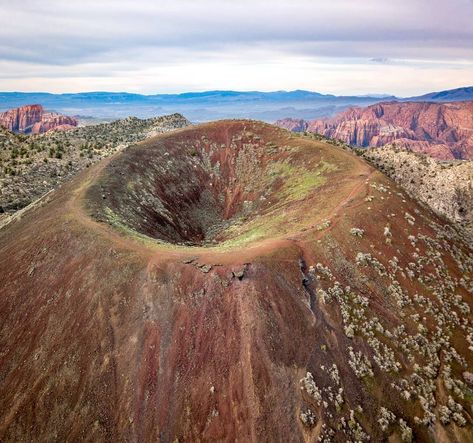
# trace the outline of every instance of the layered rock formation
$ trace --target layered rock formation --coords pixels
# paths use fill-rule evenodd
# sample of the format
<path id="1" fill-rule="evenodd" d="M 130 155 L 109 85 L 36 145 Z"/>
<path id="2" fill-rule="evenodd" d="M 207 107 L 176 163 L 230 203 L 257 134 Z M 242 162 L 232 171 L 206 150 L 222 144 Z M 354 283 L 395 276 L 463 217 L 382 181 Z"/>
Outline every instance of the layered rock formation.
<path id="1" fill-rule="evenodd" d="M 77 126 L 78 122 L 75 118 L 52 112 L 46 112 L 41 105 L 35 104 L 33 105 L 28 105 L 6 111 L 0 114 L 0 126 L 17 133 L 36 134 L 47 132 L 51 130 L 66 130 Z"/>
<path id="2" fill-rule="evenodd" d="M 0 114 L 0 126 L 1 126 L 13 132 L 25 132 L 26 128 L 31 128 L 35 123 L 40 121 L 44 111 L 43 107 L 40 105 L 29 105 L 6 111 Z"/>
<path id="3" fill-rule="evenodd" d="M 289 130 L 293 132 L 303 132 L 307 131 L 308 127 L 308 122 L 302 119 L 301 119 L 285 118 L 287 119 L 277 120 L 276 125 L 282 128 Z"/>
<path id="4" fill-rule="evenodd" d="M 31 130 L 31 134 L 38 134 L 46 132 L 53 130 L 57 131 L 61 131 L 71 129 L 77 126 L 77 120 L 72 117 L 54 113 L 48 113 L 44 114 L 42 119 L 34 124 Z"/>
<path id="5" fill-rule="evenodd" d="M 439 159 L 473 159 L 473 101 L 455 103 L 431 103 L 423 102 L 417 103 L 411 102 L 405 103 L 393 102 L 376 104 L 365 108 L 352 108 L 332 118 L 307 122 L 288 119 L 275 122 L 279 126 L 296 131 L 306 131 L 315 132 L 330 138 L 339 139 L 352 145 L 367 147 L 378 147 L 394 144 L 399 147 L 407 148 L 413 151 L 425 153 Z"/>

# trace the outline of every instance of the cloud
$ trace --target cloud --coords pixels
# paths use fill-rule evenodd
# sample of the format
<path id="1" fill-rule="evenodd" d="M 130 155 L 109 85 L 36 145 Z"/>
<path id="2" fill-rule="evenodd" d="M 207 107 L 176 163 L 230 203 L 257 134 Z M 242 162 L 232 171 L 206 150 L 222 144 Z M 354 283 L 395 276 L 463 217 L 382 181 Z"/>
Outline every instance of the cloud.
<path id="1" fill-rule="evenodd" d="M 392 62 L 391 59 L 384 57 L 374 57 L 376 58 L 372 58 L 370 61 L 374 63 L 386 64 L 390 64 Z"/>
<path id="2" fill-rule="evenodd" d="M 65 84 L 81 84 L 81 78 L 92 79 L 92 86 L 95 79 L 110 78 L 110 85 L 116 85 L 116 78 L 123 78 L 123 87 L 133 86 L 133 79 L 125 80 L 132 73 L 141 79 L 148 78 L 141 90 L 168 88 L 179 90 L 199 84 L 208 87 L 205 77 L 215 79 L 214 72 L 229 75 L 227 83 L 218 78 L 218 84 L 251 84 L 251 78 L 260 78 L 274 67 L 299 81 L 305 75 L 324 77 L 327 67 L 335 72 L 341 67 L 349 65 L 357 72 L 367 72 L 360 67 L 372 67 L 377 64 L 400 65 L 395 61 L 408 60 L 411 68 L 424 69 L 423 61 L 453 64 L 466 73 L 471 68 L 460 63 L 473 60 L 473 28 L 470 23 L 473 12 L 473 2 L 464 0 L 441 1 L 437 0 L 366 0 L 359 2 L 344 0 L 294 0 L 290 2 L 278 0 L 173 0 L 148 1 L 144 0 L 114 0 L 67 2 L 55 0 L 25 0 L 20 3 L 0 0 L 0 62 L 3 70 L 0 76 L 0 90 L 21 79 L 44 85 L 48 78 L 62 78 Z M 183 69 L 191 76 L 196 74 L 189 70 L 191 66 L 199 66 L 197 73 L 203 77 L 172 85 L 172 79 L 164 79 L 160 73 Z M 237 78 L 231 73 L 232 69 L 248 79 Z M 151 81 L 149 72 L 156 72 L 156 82 Z M 289 86 L 291 82 L 282 81 L 279 89 Z M 296 72 L 288 66 L 296 64 L 301 70 Z M 326 81 L 318 83 L 326 89 Z M 253 89 L 262 87 L 255 82 Z"/>

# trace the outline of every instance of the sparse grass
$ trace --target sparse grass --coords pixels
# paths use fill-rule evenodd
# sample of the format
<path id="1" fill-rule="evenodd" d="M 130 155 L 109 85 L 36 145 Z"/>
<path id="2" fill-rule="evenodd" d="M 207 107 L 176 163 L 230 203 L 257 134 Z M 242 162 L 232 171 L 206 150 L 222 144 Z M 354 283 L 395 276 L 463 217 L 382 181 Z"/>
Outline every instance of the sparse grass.
<path id="1" fill-rule="evenodd" d="M 320 186 L 325 183 L 326 179 L 322 174 L 334 170 L 333 166 L 327 163 L 323 163 L 313 170 L 304 170 L 285 162 L 277 162 L 270 166 L 268 175 L 273 182 L 278 179 L 285 181 L 282 188 L 278 193 L 279 202 L 275 204 L 272 211 L 245 224 L 233 226 L 223 233 L 223 237 L 231 237 L 219 246 L 226 248 L 237 247 L 258 240 L 269 237 L 274 237 L 286 233 L 291 229 L 296 229 L 303 226 L 311 212 L 302 214 L 298 222 L 291 221 L 297 212 L 289 204 L 305 199 Z"/>
<path id="2" fill-rule="evenodd" d="M 320 162 L 316 167 L 308 169 L 285 162 L 275 162 L 269 166 L 267 173 L 268 179 L 273 181 L 277 179 L 285 180 L 283 187 L 280 191 L 281 199 L 288 201 L 301 200 L 305 198 L 316 188 L 323 184 L 326 179 L 323 175 L 336 169 L 334 165 L 324 162 Z"/>

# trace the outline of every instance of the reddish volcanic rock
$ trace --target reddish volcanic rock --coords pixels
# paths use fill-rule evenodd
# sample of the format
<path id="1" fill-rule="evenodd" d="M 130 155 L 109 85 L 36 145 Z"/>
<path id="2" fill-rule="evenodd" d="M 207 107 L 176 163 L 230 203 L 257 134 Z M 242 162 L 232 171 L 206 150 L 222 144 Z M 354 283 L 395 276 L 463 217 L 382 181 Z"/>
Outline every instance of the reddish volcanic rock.
<path id="1" fill-rule="evenodd" d="M 350 152 L 258 122 L 237 120 L 208 123 L 160 135 L 128 148 L 88 168 L 0 229 L 0 442 L 288 442 L 473 442 L 469 384 L 473 367 L 471 348 L 473 251 L 450 224 L 410 198 L 386 176 Z M 440 410 L 453 420 L 448 426 L 433 422 Z"/>
<path id="2" fill-rule="evenodd" d="M 379 147 L 392 144 L 407 147 L 417 152 L 423 152 L 437 158 L 444 159 L 456 158 L 461 159 L 473 159 L 473 101 L 467 102 L 445 103 L 407 102 L 409 103 L 396 102 L 382 103 L 362 108 L 352 108 L 332 118 L 297 123 L 301 127 L 305 125 L 308 131 L 315 132 L 327 137 L 341 140 L 349 144 L 366 147 Z M 287 119 L 276 123 L 278 125 L 294 131 Z"/>
<path id="3" fill-rule="evenodd" d="M 41 105 L 36 104 L 24 106 L 1 113 L 0 114 L 0 126 L 1 126 L 13 132 L 38 134 L 53 130 L 65 130 L 77 126 L 78 122 L 75 118 L 55 113 L 46 113 Z"/>

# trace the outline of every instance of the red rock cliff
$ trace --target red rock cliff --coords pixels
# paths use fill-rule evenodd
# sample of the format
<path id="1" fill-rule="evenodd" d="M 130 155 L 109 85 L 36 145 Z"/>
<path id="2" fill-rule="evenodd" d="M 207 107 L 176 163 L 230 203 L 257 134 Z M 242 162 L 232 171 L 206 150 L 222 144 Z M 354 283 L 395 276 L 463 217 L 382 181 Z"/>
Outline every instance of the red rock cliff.
<path id="1" fill-rule="evenodd" d="M 278 120 L 275 124 L 280 127 L 289 130 L 293 132 L 303 132 L 307 130 L 308 126 L 308 122 L 302 119 L 285 118 L 285 119 Z"/>
<path id="2" fill-rule="evenodd" d="M 22 133 L 30 133 L 37 134 L 53 130 L 62 130 L 77 126 L 77 120 L 71 117 L 55 113 L 47 113 L 41 105 L 36 104 L 32 105 L 28 105 L 6 111 L 0 114 L 0 126 L 1 126 L 13 132 Z"/>
<path id="3" fill-rule="evenodd" d="M 31 133 L 36 134 L 47 132 L 51 130 L 65 130 L 70 129 L 77 126 L 77 120 L 72 117 L 59 114 L 51 113 L 43 114 L 43 118 L 38 122 L 34 124 L 31 130 Z"/>
<path id="4" fill-rule="evenodd" d="M 473 101 L 451 103 L 403 102 L 382 103 L 362 108 L 352 108 L 332 118 L 307 122 L 307 130 L 318 133 L 330 138 L 338 139 L 353 145 L 367 147 L 378 147 L 394 143 L 400 147 L 405 147 L 415 151 L 423 152 L 442 159 L 473 159 Z"/>

